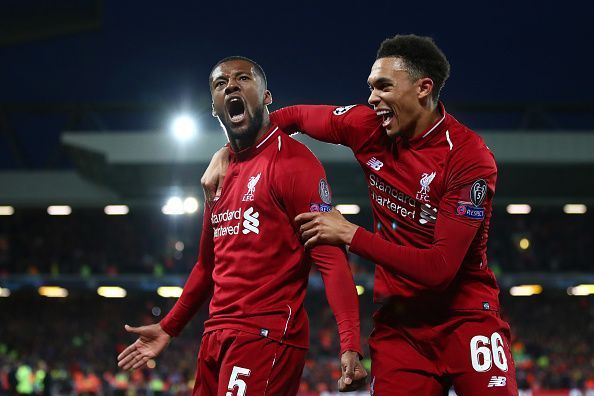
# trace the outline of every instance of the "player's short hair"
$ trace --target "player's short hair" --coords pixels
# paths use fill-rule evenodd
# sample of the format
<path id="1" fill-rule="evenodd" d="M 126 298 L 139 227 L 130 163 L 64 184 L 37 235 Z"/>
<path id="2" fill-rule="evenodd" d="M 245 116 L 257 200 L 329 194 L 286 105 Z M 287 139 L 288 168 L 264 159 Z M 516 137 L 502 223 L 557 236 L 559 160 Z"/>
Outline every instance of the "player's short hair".
<path id="1" fill-rule="evenodd" d="M 407 35 L 397 35 L 382 42 L 378 51 L 376 59 L 388 57 L 396 57 L 401 58 L 412 80 L 416 81 L 420 78 L 427 77 L 431 78 L 434 83 L 432 95 L 433 102 L 437 103 L 439 98 L 440 92 L 450 74 L 450 65 L 445 55 L 437 46 L 431 37 L 423 36 L 419 36 L 412 34 Z"/>
<path id="2" fill-rule="evenodd" d="M 251 59 L 243 56 L 236 55 L 232 56 L 226 57 L 218 61 L 212 68 L 209 77 L 209 82 L 212 83 L 212 74 L 215 69 L 220 65 L 227 62 L 231 61 L 240 60 L 245 61 L 251 64 L 254 68 L 257 75 L 261 78 L 264 83 L 264 87 L 267 88 L 267 79 L 264 71 L 262 67 L 258 63 Z"/>

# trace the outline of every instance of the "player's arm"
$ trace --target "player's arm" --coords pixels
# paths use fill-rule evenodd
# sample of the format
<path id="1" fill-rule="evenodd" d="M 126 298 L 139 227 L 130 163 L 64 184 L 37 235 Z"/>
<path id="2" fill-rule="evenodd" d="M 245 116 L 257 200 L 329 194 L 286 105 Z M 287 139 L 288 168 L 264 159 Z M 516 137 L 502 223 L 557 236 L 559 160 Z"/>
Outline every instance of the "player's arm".
<path id="1" fill-rule="evenodd" d="M 349 222 L 337 211 L 324 214 L 306 214 L 298 216 L 296 220 L 300 226 L 300 232 L 308 247 L 319 243 L 350 244 L 350 251 L 368 259 L 397 275 L 405 277 L 427 288 L 434 289 L 445 289 L 456 275 L 482 222 L 483 218 L 458 213 L 460 202 L 470 201 L 470 190 L 477 180 L 485 180 L 485 197 L 481 204 L 483 209 L 490 206 L 494 192 L 497 170 L 491 154 L 480 157 L 474 156 L 468 161 L 461 161 L 453 169 L 447 183 L 449 187 L 440 204 L 434 232 L 434 240 L 430 248 L 423 249 L 400 245 L 386 240 L 379 234 L 369 232 L 363 228 Z"/>
<path id="2" fill-rule="evenodd" d="M 301 132 L 313 138 L 324 142 L 344 145 L 355 151 L 366 141 L 369 136 L 377 127 L 380 121 L 372 109 L 364 105 L 347 106 L 343 107 L 324 105 L 298 105 L 282 108 L 270 114 L 271 122 L 279 126 L 281 130 L 289 134 Z"/>
<path id="3" fill-rule="evenodd" d="M 138 335 L 138 339 L 117 356 L 118 366 L 126 370 L 139 368 L 145 365 L 148 360 L 157 356 L 165 349 L 172 337 L 178 335 L 210 293 L 212 289 L 212 271 L 214 264 L 213 242 L 209 211 L 205 207 L 203 226 L 201 237 L 198 261 L 195 265 L 184 287 L 182 294 L 169 314 L 159 323 L 138 327 L 124 326 L 127 332 Z"/>
<path id="4" fill-rule="evenodd" d="M 213 230 L 210 219 L 210 211 L 207 204 L 205 205 L 203 225 L 200 242 L 198 261 L 194 266 L 184 286 L 182 294 L 168 314 L 160 321 L 160 325 L 166 333 L 172 336 L 177 336 L 212 292 L 213 286 L 213 280 L 212 275 L 214 267 L 214 247 Z"/>
<path id="5" fill-rule="evenodd" d="M 359 304 L 355 286 L 347 259 L 344 247 L 321 245 L 310 250 L 308 254 L 319 270 L 322 277 L 328 302 L 334 314 L 337 323 L 340 339 L 343 370 L 343 382 L 341 386 L 343 390 L 355 389 L 363 383 L 367 374 L 358 361 L 361 354 Z M 330 193 L 327 185 L 325 173 L 320 163 L 308 152 L 307 156 L 297 158 L 293 157 L 291 161 L 299 161 L 299 170 L 287 162 L 286 166 L 276 163 L 273 191 L 284 207 L 291 220 L 300 213 L 329 208 Z"/>
<path id="6" fill-rule="evenodd" d="M 448 216 L 438 215 L 435 230 L 434 242 L 430 248 L 422 249 L 400 245 L 386 240 L 379 234 L 370 232 L 361 227 L 356 230 L 350 245 L 351 252 L 371 260 L 385 269 L 399 276 L 405 277 L 429 289 L 445 289 L 455 276 L 477 232 L 477 227 L 460 222 Z"/>

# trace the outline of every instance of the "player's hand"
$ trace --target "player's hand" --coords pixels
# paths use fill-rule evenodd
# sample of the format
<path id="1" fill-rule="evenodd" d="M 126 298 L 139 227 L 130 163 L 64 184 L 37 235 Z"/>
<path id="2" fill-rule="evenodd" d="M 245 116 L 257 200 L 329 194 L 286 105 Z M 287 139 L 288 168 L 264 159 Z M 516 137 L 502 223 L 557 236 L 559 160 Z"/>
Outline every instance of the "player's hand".
<path id="1" fill-rule="evenodd" d="M 220 197 L 222 189 L 224 177 L 225 177 L 229 163 L 229 153 L 227 148 L 223 147 L 214 154 L 208 166 L 201 179 L 201 183 L 203 188 L 206 202 L 212 202 L 216 201 Z"/>
<path id="2" fill-rule="evenodd" d="M 345 351 L 341 357 L 341 365 L 342 375 L 338 382 L 338 388 L 340 392 L 347 392 L 359 389 L 365 385 L 367 374 L 366 370 L 363 367 L 359 359 L 359 353 L 351 351 Z"/>
<path id="3" fill-rule="evenodd" d="M 130 333 L 137 334 L 139 337 L 135 342 L 127 347 L 117 358 L 119 367 L 125 370 L 132 369 L 136 369 L 142 367 L 148 360 L 156 357 L 168 344 L 171 338 L 161 327 L 159 324 L 146 325 L 148 326 L 134 327 L 125 324 L 125 330 Z"/>
<path id="4" fill-rule="evenodd" d="M 339 211 L 333 208 L 331 212 L 308 212 L 300 214 L 294 219 L 297 225 L 303 242 L 306 248 L 310 248 L 319 244 L 341 245 L 346 244 L 350 244 L 358 226 L 347 221 Z"/>

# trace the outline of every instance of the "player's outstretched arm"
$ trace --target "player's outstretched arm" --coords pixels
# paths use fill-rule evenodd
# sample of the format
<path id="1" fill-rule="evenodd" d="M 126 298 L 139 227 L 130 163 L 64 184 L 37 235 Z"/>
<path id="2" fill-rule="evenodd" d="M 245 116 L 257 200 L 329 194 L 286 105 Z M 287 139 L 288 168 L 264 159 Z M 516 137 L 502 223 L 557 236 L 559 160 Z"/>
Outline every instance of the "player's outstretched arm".
<path id="1" fill-rule="evenodd" d="M 313 138 L 324 142 L 343 145 L 349 147 L 355 152 L 381 124 L 380 119 L 372 109 L 364 105 L 354 105 L 341 107 L 325 105 L 296 105 L 280 109 L 270 114 L 271 123 L 278 125 L 283 132 L 290 134 L 301 132 Z"/>
<path id="2" fill-rule="evenodd" d="M 171 310 L 160 322 L 160 326 L 165 332 L 171 336 L 177 336 L 191 319 L 200 307 L 212 292 L 214 284 L 212 274 L 214 267 L 214 250 L 213 231 L 210 219 L 210 211 L 208 205 L 205 205 L 203 217 L 203 225 L 197 262 L 194 266 L 184 286 L 182 294 Z"/>
<path id="3" fill-rule="evenodd" d="M 400 245 L 384 239 L 381 235 L 370 232 L 348 221 L 336 210 L 326 213 L 302 213 L 294 219 L 299 228 L 302 240 L 308 249 L 321 244 L 339 245 L 344 244 L 350 245 L 350 251 L 372 261 L 399 276 L 404 276 L 428 288 L 445 288 L 455 276 L 470 245 L 477 231 L 476 227 L 462 223 L 445 216 L 439 216 L 436 226 L 434 244 L 429 248 L 423 249 Z"/>
<path id="4" fill-rule="evenodd" d="M 124 350 L 117 358 L 119 367 L 125 370 L 136 369 L 144 366 L 149 359 L 153 359 L 161 353 L 169 343 L 171 336 L 164 331 L 159 324 L 146 325 L 148 326 L 134 327 L 125 324 L 125 330 L 130 333 L 138 335 L 138 339 Z"/>

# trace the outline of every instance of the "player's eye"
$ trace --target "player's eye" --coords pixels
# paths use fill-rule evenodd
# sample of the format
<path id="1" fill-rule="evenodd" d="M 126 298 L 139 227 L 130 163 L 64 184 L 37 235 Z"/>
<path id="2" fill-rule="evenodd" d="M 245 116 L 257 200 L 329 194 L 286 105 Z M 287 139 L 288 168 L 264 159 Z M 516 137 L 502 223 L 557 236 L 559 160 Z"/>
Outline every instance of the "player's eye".
<path id="1" fill-rule="evenodd" d="M 225 82 L 223 80 L 219 80 L 215 82 L 214 85 L 215 88 L 219 88 L 223 86 Z"/>
<path id="2" fill-rule="evenodd" d="M 244 75 L 245 76 L 241 76 L 238 78 L 242 81 L 246 81 L 249 80 L 249 77 Z"/>

